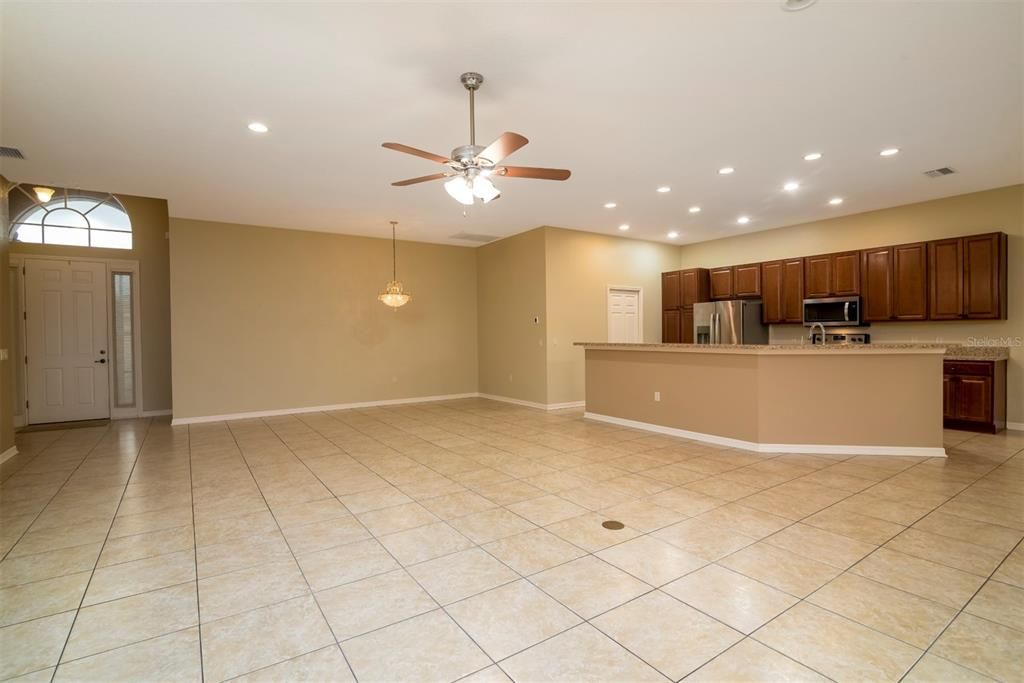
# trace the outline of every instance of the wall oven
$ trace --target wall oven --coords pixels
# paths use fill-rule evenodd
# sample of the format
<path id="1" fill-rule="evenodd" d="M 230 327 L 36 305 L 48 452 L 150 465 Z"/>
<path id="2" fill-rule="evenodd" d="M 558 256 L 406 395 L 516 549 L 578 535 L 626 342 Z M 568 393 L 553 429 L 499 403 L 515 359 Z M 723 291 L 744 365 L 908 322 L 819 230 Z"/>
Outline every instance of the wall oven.
<path id="1" fill-rule="evenodd" d="M 811 326 L 819 323 L 827 327 L 832 326 L 853 327 L 861 325 L 861 301 L 859 296 L 804 299 L 803 304 L 803 326 Z"/>

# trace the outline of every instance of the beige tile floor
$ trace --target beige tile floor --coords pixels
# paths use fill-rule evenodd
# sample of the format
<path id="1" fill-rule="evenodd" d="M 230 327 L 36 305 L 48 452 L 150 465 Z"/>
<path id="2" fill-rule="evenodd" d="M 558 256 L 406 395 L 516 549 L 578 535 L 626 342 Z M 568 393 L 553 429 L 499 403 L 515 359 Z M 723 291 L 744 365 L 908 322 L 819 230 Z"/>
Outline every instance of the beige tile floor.
<path id="1" fill-rule="evenodd" d="M 796 455 L 762 456 L 585 421 L 577 410 L 549 414 L 479 399 L 170 428 L 166 420 L 122 421 L 103 427 L 19 435 L 20 456 L 6 464 L 0 495 L 0 678 L 30 681 L 255 681 L 822 680 L 879 681 L 1022 680 L 1024 661 L 1024 434 L 977 435 L 948 432 L 949 459 Z M 608 518 L 625 523 L 618 532 L 600 526 Z"/>

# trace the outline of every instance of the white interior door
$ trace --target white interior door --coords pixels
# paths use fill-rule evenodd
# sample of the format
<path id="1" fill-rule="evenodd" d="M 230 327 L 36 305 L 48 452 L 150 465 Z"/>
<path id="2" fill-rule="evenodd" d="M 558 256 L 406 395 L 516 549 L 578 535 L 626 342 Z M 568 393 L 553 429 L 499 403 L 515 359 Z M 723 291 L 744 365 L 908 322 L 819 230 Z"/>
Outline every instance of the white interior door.
<path id="1" fill-rule="evenodd" d="M 109 398 L 106 287 L 106 265 L 102 263 L 29 259 L 25 261 L 27 386 L 29 424 L 106 418 L 110 415 Z"/>
<path id="2" fill-rule="evenodd" d="M 640 291 L 635 289 L 622 289 L 610 288 L 608 298 L 608 342 L 637 343 L 642 341 L 640 303 Z"/>

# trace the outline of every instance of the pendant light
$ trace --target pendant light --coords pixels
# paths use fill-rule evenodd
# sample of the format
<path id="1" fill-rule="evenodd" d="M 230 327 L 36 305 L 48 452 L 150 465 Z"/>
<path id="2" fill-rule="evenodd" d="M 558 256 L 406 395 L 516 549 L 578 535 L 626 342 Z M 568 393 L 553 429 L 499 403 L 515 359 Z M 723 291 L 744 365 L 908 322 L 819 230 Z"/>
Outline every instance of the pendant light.
<path id="1" fill-rule="evenodd" d="M 411 295 L 403 291 L 403 287 L 401 282 L 397 280 L 396 234 L 395 236 L 397 221 L 390 221 L 392 228 L 393 256 L 393 278 L 387 285 L 384 291 L 376 298 L 386 305 L 395 309 L 404 305 L 411 299 Z"/>

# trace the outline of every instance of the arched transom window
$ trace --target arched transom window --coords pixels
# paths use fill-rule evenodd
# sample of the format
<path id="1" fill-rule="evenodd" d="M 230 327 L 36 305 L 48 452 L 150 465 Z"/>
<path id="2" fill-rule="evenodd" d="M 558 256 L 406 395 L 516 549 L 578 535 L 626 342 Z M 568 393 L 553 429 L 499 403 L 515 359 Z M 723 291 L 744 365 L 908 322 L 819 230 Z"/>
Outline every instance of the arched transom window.
<path id="1" fill-rule="evenodd" d="M 12 241 L 28 243 L 122 249 L 132 249 L 132 229 L 129 217 L 123 206 L 113 195 L 74 190 L 58 190 L 47 202 L 41 202 L 22 186 L 18 187 L 32 203 L 18 213 L 12 223 L 10 237 Z"/>

